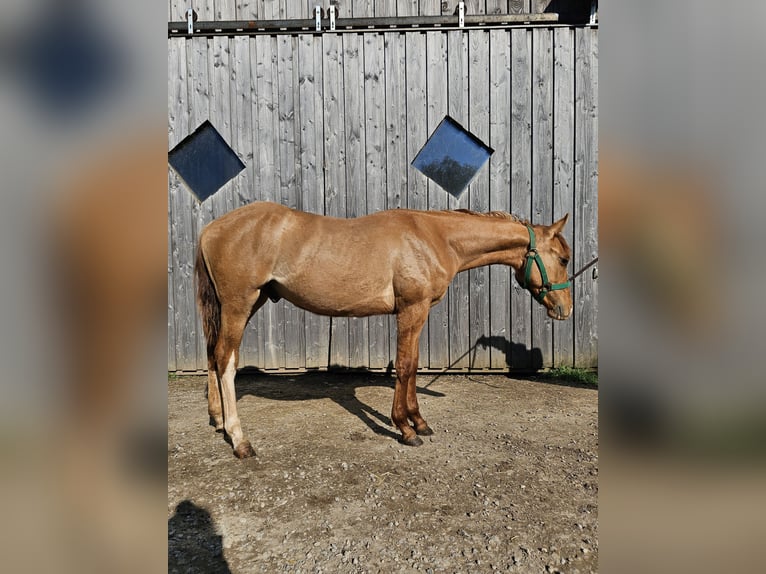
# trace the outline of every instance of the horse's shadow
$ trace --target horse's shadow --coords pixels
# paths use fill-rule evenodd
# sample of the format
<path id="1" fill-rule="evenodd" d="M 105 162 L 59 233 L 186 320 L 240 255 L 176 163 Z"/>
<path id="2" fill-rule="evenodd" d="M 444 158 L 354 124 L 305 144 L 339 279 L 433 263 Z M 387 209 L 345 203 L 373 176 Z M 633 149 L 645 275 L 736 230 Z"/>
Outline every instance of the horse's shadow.
<path id="1" fill-rule="evenodd" d="M 400 435 L 393 430 L 393 425 L 390 417 L 358 399 L 356 391 L 362 387 L 382 387 L 390 389 L 392 400 L 395 381 L 390 368 L 388 372 L 378 373 L 362 369 L 331 368 L 327 371 L 313 371 L 291 374 L 277 374 L 267 373 L 251 367 L 245 367 L 238 372 L 236 386 L 237 401 L 244 396 L 253 396 L 273 400 L 299 401 L 303 400 L 330 399 L 364 422 L 368 428 L 379 435 L 399 439 Z M 419 395 L 443 397 L 442 393 L 418 386 L 417 391 Z"/>
<path id="2" fill-rule="evenodd" d="M 531 349 L 521 343 L 514 343 L 505 337 L 499 336 L 480 336 L 472 348 L 480 347 L 485 348 L 491 347 L 500 351 L 505 355 L 505 361 L 509 369 L 517 373 L 524 373 L 526 374 L 538 372 L 543 366 L 543 359 L 542 350 L 536 347 Z"/>
<path id="3" fill-rule="evenodd" d="M 253 396 L 266 399 L 292 401 L 330 399 L 366 424 L 376 434 L 396 439 L 400 438 L 389 417 L 358 399 L 356 390 L 362 387 L 382 387 L 390 389 L 392 400 L 395 382 L 392 365 L 390 363 L 386 372 L 375 372 L 364 369 L 353 369 L 341 367 L 332 367 L 326 371 L 312 371 L 297 373 L 269 373 L 250 366 L 240 368 L 236 378 L 236 396 L 238 401 L 245 396 Z M 534 375 L 543 367 L 542 351 L 538 348 L 531 349 L 520 343 L 515 343 L 502 336 L 481 336 L 459 360 L 478 349 L 491 347 L 500 351 L 505 355 L 509 376 Z M 427 388 L 445 373 L 438 373 L 428 382 L 416 388 L 419 396 L 445 397 L 445 394 Z M 425 380 L 421 373 L 420 380 Z"/>

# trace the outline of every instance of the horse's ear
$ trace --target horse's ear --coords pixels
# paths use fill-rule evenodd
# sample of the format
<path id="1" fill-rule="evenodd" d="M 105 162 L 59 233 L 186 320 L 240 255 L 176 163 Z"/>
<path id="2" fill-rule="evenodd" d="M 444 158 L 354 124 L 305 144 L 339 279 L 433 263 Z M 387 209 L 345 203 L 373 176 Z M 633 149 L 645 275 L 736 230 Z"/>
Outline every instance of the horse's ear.
<path id="1" fill-rule="evenodd" d="M 569 214 L 567 213 L 559 220 L 552 224 L 549 228 L 549 232 L 551 237 L 558 233 L 562 232 L 568 220 Z"/>

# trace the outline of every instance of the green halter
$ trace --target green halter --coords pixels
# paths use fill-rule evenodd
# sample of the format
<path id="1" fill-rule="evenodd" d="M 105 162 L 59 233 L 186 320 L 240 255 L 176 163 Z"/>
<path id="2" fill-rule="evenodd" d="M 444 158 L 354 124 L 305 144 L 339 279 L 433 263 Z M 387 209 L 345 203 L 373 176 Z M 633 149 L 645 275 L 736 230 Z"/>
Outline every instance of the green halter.
<path id="1" fill-rule="evenodd" d="M 534 231 L 531 226 L 527 226 L 530 238 L 530 243 L 528 251 L 526 254 L 527 261 L 526 262 L 524 279 L 522 286 L 530 291 L 533 296 L 538 302 L 543 303 L 544 298 L 550 291 L 566 289 L 571 285 L 570 279 L 562 283 L 551 284 L 548 278 L 542 259 L 537 251 Z M 532 293 L 530 283 L 532 267 L 531 263 L 533 260 L 536 264 L 540 273 L 543 285 L 537 294 Z"/>

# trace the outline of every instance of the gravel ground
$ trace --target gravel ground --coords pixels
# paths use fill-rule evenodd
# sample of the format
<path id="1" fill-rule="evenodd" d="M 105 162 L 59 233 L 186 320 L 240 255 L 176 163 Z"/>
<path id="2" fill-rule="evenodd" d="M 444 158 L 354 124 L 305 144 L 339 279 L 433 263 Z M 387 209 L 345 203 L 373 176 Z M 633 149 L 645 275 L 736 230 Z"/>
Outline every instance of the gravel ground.
<path id="1" fill-rule="evenodd" d="M 174 377 L 168 388 L 168 564 L 170 572 L 493 572 L 596 572 L 598 551 L 598 464 L 597 389 L 496 375 L 419 375 L 420 410 L 436 433 L 418 448 L 398 444 L 389 416 L 393 394 L 393 377 L 380 374 L 323 372 L 293 375 L 238 374 L 238 407 L 243 427 L 257 452 L 257 458 L 238 461 L 221 435 L 208 425 L 204 376 Z"/>

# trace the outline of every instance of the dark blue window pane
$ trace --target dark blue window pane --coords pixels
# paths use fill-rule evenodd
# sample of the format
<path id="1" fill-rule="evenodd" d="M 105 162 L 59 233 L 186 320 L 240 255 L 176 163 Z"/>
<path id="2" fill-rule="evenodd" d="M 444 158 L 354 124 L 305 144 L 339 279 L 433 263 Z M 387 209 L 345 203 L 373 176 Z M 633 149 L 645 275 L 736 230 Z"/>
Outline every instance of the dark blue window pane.
<path id="1" fill-rule="evenodd" d="M 216 193 L 221 187 L 246 167 L 209 121 L 205 121 L 201 126 L 177 145 L 168 155 L 168 161 L 190 189 L 201 202 Z"/>
<path id="2" fill-rule="evenodd" d="M 494 151 L 449 116 L 445 116 L 411 164 L 452 195 L 458 199 L 463 192 Z"/>

